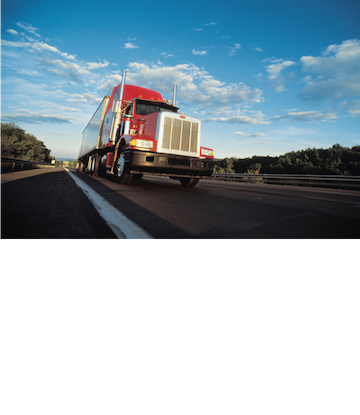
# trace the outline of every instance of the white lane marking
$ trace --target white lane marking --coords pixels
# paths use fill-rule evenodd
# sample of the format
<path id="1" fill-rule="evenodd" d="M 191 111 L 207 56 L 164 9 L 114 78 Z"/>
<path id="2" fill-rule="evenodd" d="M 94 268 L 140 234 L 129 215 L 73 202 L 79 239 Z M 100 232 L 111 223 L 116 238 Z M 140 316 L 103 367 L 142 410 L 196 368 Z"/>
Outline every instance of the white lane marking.
<path id="1" fill-rule="evenodd" d="M 66 168 L 65 169 L 70 176 L 90 200 L 98 212 L 107 223 L 108 225 L 119 239 L 152 239 L 152 237 L 136 224 L 130 220 L 102 197 L 89 186 Z"/>

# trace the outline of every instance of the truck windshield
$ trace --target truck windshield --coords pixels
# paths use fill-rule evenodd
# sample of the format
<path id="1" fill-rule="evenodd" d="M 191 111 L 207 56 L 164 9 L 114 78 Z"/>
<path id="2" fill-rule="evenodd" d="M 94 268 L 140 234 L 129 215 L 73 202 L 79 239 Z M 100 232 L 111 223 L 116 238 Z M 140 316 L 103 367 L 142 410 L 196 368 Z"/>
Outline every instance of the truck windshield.
<path id="1" fill-rule="evenodd" d="M 145 102 L 137 101 L 136 104 L 136 114 L 141 115 L 145 115 L 160 112 L 166 111 L 171 112 L 176 112 L 178 108 L 170 106 L 166 104 L 155 102 Z"/>

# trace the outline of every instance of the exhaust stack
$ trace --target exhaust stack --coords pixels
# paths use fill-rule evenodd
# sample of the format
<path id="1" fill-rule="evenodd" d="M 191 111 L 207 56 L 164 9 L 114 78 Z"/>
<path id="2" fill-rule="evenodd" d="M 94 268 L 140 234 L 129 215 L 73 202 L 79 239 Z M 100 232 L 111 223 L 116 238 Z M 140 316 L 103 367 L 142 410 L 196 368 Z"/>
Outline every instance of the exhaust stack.
<path id="1" fill-rule="evenodd" d="M 120 91 L 119 100 L 114 100 L 112 110 L 115 114 L 115 115 L 111 137 L 111 141 L 114 146 L 115 143 L 118 126 L 121 122 L 122 116 L 122 103 L 124 91 L 125 82 L 126 74 L 126 70 L 124 70 L 123 73 Z"/>
<path id="2" fill-rule="evenodd" d="M 175 85 L 174 84 L 173 93 L 172 105 L 175 106 L 176 102 L 176 92 L 177 86 Z"/>
<path id="3" fill-rule="evenodd" d="M 126 70 L 123 71 L 121 86 L 119 99 L 120 101 L 120 107 L 122 104 L 123 97 L 125 82 L 126 74 Z"/>

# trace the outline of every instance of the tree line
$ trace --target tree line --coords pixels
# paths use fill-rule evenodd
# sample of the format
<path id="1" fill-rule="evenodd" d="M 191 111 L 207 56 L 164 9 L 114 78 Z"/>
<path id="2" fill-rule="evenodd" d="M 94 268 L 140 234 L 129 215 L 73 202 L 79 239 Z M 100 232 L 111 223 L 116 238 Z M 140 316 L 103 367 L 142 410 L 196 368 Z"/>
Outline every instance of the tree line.
<path id="1" fill-rule="evenodd" d="M 51 159 L 51 150 L 47 149 L 43 142 L 38 140 L 35 136 L 27 133 L 23 129 L 12 123 L 1 123 L 1 154 L 3 157 L 7 157 L 38 162 L 50 163 Z"/>
<path id="2" fill-rule="evenodd" d="M 285 174 L 319 174 L 360 175 L 360 146 L 356 146 L 349 148 L 336 144 L 331 147 L 326 149 L 308 148 L 304 150 L 288 152 L 283 155 L 274 157 L 268 156 L 256 156 L 245 158 L 226 158 L 215 162 L 214 173 L 246 173 L 257 174 L 261 173 L 274 174 L 284 173 Z"/>
<path id="3" fill-rule="evenodd" d="M 66 161 L 60 160 L 56 160 L 55 165 L 57 167 L 76 167 L 77 163 L 77 160 L 70 160 Z"/>

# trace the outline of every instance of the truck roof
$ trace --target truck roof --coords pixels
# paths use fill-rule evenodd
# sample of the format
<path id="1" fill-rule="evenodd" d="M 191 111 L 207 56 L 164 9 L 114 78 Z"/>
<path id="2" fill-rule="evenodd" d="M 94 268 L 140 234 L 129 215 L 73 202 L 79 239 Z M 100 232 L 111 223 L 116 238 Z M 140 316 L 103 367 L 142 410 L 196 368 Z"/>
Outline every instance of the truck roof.
<path id="1" fill-rule="evenodd" d="M 125 84 L 124 88 L 123 101 L 130 101 L 136 98 L 139 98 L 144 100 L 148 100 L 160 102 L 164 102 L 162 95 L 157 91 L 133 85 Z M 119 99 L 120 93 L 121 83 L 113 88 L 109 103 L 106 112 L 109 112 L 112 107 L 113 101 Z"/>

